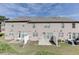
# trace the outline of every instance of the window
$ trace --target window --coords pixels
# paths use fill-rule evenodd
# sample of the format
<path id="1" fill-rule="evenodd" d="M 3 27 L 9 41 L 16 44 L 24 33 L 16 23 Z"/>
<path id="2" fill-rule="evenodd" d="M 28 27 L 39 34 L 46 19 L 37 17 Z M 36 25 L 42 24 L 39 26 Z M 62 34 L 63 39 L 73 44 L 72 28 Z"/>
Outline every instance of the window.
<path id="1" fill-rule="evenodd" d="M 38 35 L 39 34 L 35 31 L 34 33 L 33 31 L 33 37 L 37 37 Z"/>
<path id="2" fill-rule="evenodd" d="M 76 33 L 73 33 L 73 39 L 77 38 L 76 37 Z"/>
<path id="3" fill-rule="evenodd" d="M 35 28 L 35 24 L 33 24 L 33 28 Z"/>
<path id="4" fill-rule="evenodd" d="M 14 27 L 14 25 L 10 25 L 13 27 Z"/>
<path id="5" fill-rule="evenodd" d="M 72 28 L 75 28 L 75 23 L 72 23 Z"/>
<path id="6" fill-rule="evenodd" d="M 50 24 L 47 24 L 43 27 L 46 28 L 50 28 Z"/>
<path id="7" fill-rule="evenodd" d="M 62 23 L 62 28 L 64 28 L 64 23 Z"/>
<path id="8" fill-rule="evenodd" d="M 45 32 L 47 33 L 43 32 L 44 39 L 47 40 L 45 39 L 50 39 L 53 35 L 53 33 L 51 32 Z"/>
<path id="9" fill-rule="evenodd" d="M 49 32 L 47 33 L 48 37 L 47 35 L 48 39 L 52 39 L 50 38 L 54 35 L 53 34 L 52 32 Z"/>
<path id="10" fill-rule="evenodd" d="M 24 25 L 21 26 L 24 27 Z"/>
<path id="11" fill-rule="evenodd" d="M 71 39 L 71 32 L 69 32 L 69 39 Z"/>

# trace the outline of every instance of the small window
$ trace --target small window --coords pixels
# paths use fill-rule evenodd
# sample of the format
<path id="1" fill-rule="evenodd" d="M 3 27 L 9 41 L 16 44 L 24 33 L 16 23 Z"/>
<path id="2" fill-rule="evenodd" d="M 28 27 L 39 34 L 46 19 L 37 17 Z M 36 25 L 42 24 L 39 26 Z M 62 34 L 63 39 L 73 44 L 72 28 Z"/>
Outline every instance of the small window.
<path id="1" fill-rule="evenodd" d="M 62 28 L 64 28 L 64 23 L 62 23 Z"/>
<path id="2" fill-rule="evenodd" d="M 72 28 L 75 28 L 75 23 L 72 23 Z"/>
<path id="3" fill-rule="evenodd" d="M 14 25 L 10 25 L 13 27 L 14 27 Z"/>
<path id="4" fill-rule="evenodd" d="M 50 24 L 47 24 L 43 27 L 46 28 L 50 28 Z"/>
<path id="5" fill-rule="evenodd" d="M 35 28 L 35 24 L 33 24 L 33 28 Z"/>
<path id="6" fill-rule="evenodd" d="M 21 26 L 24 27 L 24 25 Z"/>
<path id="7" fill-rule="evenodd" d="M 38 35 L 39 34 L 35 31 L 34 33 L 33 31 L 33 37 L 37 37 Z"/>

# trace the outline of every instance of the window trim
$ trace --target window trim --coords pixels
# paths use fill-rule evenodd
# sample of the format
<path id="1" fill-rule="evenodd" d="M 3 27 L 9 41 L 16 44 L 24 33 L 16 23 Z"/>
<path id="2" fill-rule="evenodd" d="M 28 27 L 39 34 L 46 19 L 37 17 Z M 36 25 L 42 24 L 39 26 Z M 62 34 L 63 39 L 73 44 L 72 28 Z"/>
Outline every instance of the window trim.
<path id="1" fill-rule="evenodd" d="M 72 28 L 75 28 L 76 26 L 76 24 L 74 23 L 72 23 Z"/>

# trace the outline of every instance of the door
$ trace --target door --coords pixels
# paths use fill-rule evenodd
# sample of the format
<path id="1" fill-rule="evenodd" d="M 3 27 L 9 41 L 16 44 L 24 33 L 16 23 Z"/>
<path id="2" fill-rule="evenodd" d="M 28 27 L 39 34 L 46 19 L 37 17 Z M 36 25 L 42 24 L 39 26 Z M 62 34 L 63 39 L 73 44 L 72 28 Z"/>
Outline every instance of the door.
<path id="1" fill-rule="evenodd" d="M 63 32 L 59 32 L 59 39 L 62 40 L 63 40 L 64 36 L 64 33 Z"/>
<path id="2" fill-rule="evenodd" d="M 26 35 L 27 37 L 27 33 L 25 32 L 21 32 L 21 36 L 23 39 Z"/>
<path id="3" fill-rule="evenodd" d="M 77 38 L 76 33 L 73 33 L 73 34 L 72 38 L 75 39 Z"/>
<path id="4" fill-rule="evenodd" d="M 19 31 L 19 38 L 24 38 L 24 36 L 27 36 L 27 33 Z"/>
<path id="5" fill-rule="evenodd" d="M 21 31 L 19 31 L 19 38 L 21 38 Z"/>
<path id="6" fill-rule="evenodd" d="M 68 39 L 71 40 L 75 39 L 76 38 L 76 34 L 74 33 L 69 32 L 68 35 Z"/>
<path id="7" fill-rule="evenodd" d="M 47 32 L 43 35 L 44 39 L 44 40 L 49 41 L 53 35 L 53 33 L 51 32 Z"/>

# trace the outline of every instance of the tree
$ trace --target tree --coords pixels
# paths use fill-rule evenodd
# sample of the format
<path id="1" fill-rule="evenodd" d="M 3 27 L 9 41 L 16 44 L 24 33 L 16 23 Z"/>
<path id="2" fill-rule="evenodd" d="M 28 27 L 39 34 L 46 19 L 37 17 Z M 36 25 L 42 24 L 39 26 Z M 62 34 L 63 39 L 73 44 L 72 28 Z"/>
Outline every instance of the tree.
<path id="1" fill-rule="evenodd" d="M 4 16 L 0 16 L 0 21 L 5 20 L 6 20 L 9 19 Z"/>
<path id="2" fill-rule="evenodd" d="M 9 18 L 4 17 L 6 16 L 0 16 L 0 33 L 1 31 L 1 23 L 5 21 L 3 20 L 8 20 Z"/>

